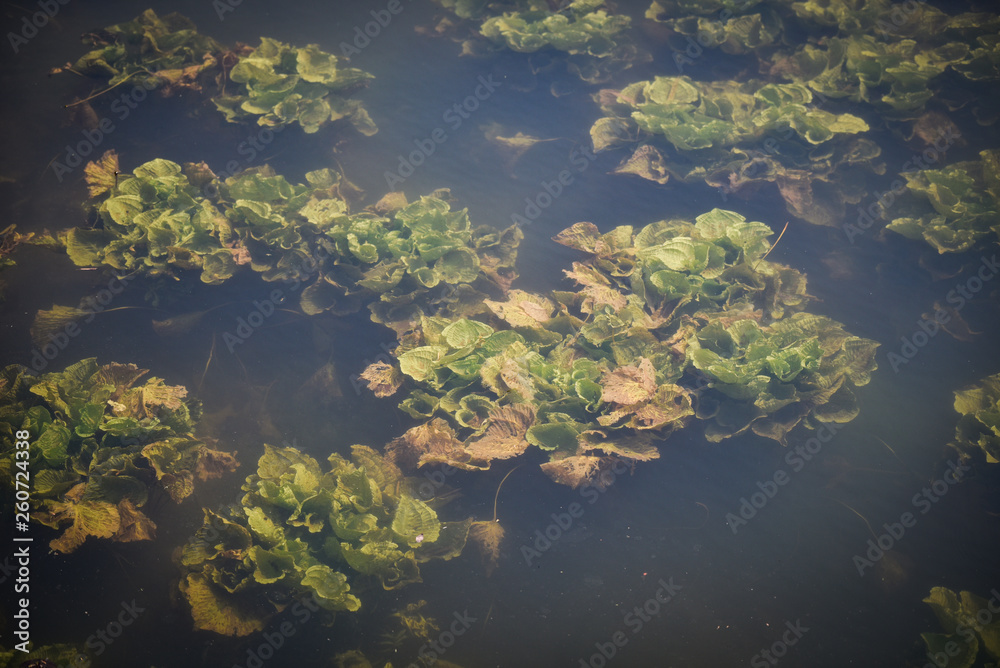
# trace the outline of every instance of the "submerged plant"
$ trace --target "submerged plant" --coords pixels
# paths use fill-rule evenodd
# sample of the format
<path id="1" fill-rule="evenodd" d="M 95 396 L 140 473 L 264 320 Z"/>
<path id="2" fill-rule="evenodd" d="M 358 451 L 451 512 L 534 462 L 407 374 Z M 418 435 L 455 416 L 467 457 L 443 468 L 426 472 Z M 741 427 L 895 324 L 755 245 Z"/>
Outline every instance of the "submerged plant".
<path id="1" fill-rule="evenodd" d="M 265 37 L 255 50 L 242 45 L 229 50 L 211 38 L 200 34 L 189 19 L 175 12 L 160 18 L 153 10 L 147 10 L 136 19 L 85 35 L 85 41 L 95 48 L 64 69 L 107 80 L 110 89 L 127 82 L 169 96 L 181 91 L 194 92 L 208 91 L 216 108 L 232 123 L 252 118 L 259 125 L 276 128 L 298 123 L 306 133 L 314 133 L 327 122 L 346 119 L 362 134 L 373 135 L 378 129 L 360 102 L 348 99 L 349 95 L 366 84 L 374 76 L 359 69 L 344 67 L 336 56 L 322 51 L 314 44 L 299 49 Z"/>
<path id="2" fill-rule="evenodd" d="M 1000 463 L 1000 374 L 994 374 L 983 379 L 978 383 L 955 393 L 954 409 L 961 415 L 956 428 L 955 440 L 951 445 L 959 452 L 963 460 L 969 460 L 976 456 L 985 456 L 986 463 Z"/>
<path id="3" fill-rule="evenodd" d="M 206 509 L 204 524 L 184 548 L 179 563 L 184 572 L 180 588 L 191 607 L 196 628 L 228 635 L 246 635 L 264 628 L 268 618 L 284 606 L 289 597 L 308 598 L 325 611 L 357 611 L 362 605 L 357 595 L 374 582 L 390 591 L 420 581 L 419 563 L 432 559 L 450 559 L 459 555 L 465 545 L 471 521 L 441 523 L 434 509 L 411 494 L 400 470 L 368 446 L 354 445 L 350 461 L 335 453 L 328 458 L 329 470 L 323 471 L 316 460 L 294 448 L 266 446 L 256 473 L 247 477 L 241 503 L 218 513 Z"/>
<path id="4" fill-rule="evenodd" d="M 98 365 L 94 359 L 85 359 L 58 373 L 31 376 L 23 366 L 8 366 L 0 375 L 0 471 L 12 482 L 16 472 L 30 468 L 32 475 L 32 519 L 52 528 L 66 530 L 49 544 L 53 550 L 66 553 L 76 550 L 89 536 L 123 542 L 151 539 L 157 526 L 143 511 L 152 490 L 159 487 L 178 503 L 192 494 L 196 480 L 207 480 L 235 470 L 238 463 L 233 455 L 212 449 L 192 434 L 200 412 L 200 404 L 186 397 L 186 388 L 168 385 L 156 377 L 139 385 L 138 380 L 148 372 L 131 364 Z M 15 445 L 15 433 L 26 430 L 32 445 L 25 460 Z"/>
<path id="5" fill-rule="evenodd" d="M 552 51 L 565 53 L 571 69 L 582 79 L 592 83 L 605 80 L 613 69 L 624 69 L 640 57 L 639 51 L 623 37 L 631 24 L 631 17 L 613 13 L 608 9 L 604 0 L 573 0 L 563 3 L 557 8 L 543 0 L 513 0 L 497 2 L 488 2 L 484 0 L 435 0 L 441 5 L 451 10 L 459 17 L 475 24 L 477 35 L 496 46 L 523 53 Z M 484 49 L 474 40 L 466 40 L 463 45 L 463 53 L 475 53 Z"/>
<path id="6" fill-rule="evenodd" d="M 970 668 L 974 665 L 979 665 L 976 660 L 986 660 L 988 665 L 994 665 L 1000 658 L 1000 623 L 992 615 L 993 601 L 987 601 L 967 591 L 958 594 L 944 587 L 934 587 L 923 601 L 931 607 L 945 632 L 921 634 L 929 656 L 947 656 L 947 665 L 956 668 Z M 983 623 L 984 613 L 988 623 Z"/>
<path id="7" fill-rule="evenodd" d="M 452 211 L 441 190 L 410 204 L 399 192 L 362 211 L 352 212 L 345 193 L 350 187 L 335 170 L 323 169 L 307 173 L 305 184 L 293 185 L 267 167 L 251 169 L 222 181 L 203 164 L 180 165 L 160 158 L 138 166 L 131 175 L 118 174 L 116 157 L 88 165 L 87 176 L 99 222 L 95 228 L 72 228 L 63 235 L 67 253 L 77 266 L 105 267 L 152 276 L 176 276 L 185 271 L 199 271 L 203 283 L 222 284 L 241 270 L 258 272 L 265 281 L 282 281 L 302 287 L 298 304 L 306 314 L 354 312 L 368 303 L 375 321 L 391 326 L 426 313 L 477 312 L 485 295 L 501 295 L 516 275 L 512 266 L 522 234 L 515 226 L 502 231 L 472 225 L 466 210 Z"/>
<path id="8" fill-rule="evenodd" d="M 487 577 L 491 575 L 498 563 L 500 548 L 505 532 L 499 522 L 497 515 L 497 504 L 500 490 L 506 480 L 518 467 L 514 466 L 504 477 L 499 484 L 495 494 L 492 520 L 472 522 L 469 531 L 469 536 L 478 546 L 484 560 Z"/>
<path id="9" fill-rule="evenodd" d="M 320 51 L 316 45 L 296 48 L 265 37 L 258 48 L 241 57 L 229 73 L 230 80 L 243 87 L 239 92 L 212 98 L 216 106 L 232 123 L 247 118 L 256 118 L 258 126 L 279 127 L 298 122 L 306 133 L 314 133 L 327 122 L 348 119 L 361 134 L 370 136 L 377 132 L 376 126 L 360 102 L 348 99 L 347 95 L 366 84 L 374 76 L 359 69 L 341 67 L 335 55 Z"/>
<path id="10" fill-rule="evenodd" d="M 967 251 L 984 238 L 1000 239 L 1000 150 L 985 150 L 980 152 L 981 160 L 955 163 L 942 168 L 904 173 L 908 194 L 893 211 L 896 216 L 886 228 L 911 239 L 926 241 L 941 253 Z"/>
<path id="11" fill-rule="evenodd" d="M 600 474 L 620 460 L 630 464 L 660 457 L 653 443 L 685 425 L 692 416 L 709 421 L 708 438 L 716 441 L 748 430 L 784 442 L 786 433 L 799 423 L 846 422 L 858 414 L 852 388 L 868 383 L 877 343 L 849 335 L 833 320 L 802 312 L 809 300 L 803 275 L 795 270 L 762 258 L 770 251 L 771 228 L 728 211 L 715 210 L 698 217 L 695 223 L 663 220 L 636 231 L 624 225 L 602 235 L 591 223 L 577 223 L 554 239 L 587 255 L 565 274 L 578 284 L 578 292 L 556 292 L 549 296 L 511 290 L 504 301 L 486 300 L 492 318 L 423 318 L 415 332 L 402 338 L 395 354 L 409 393 L 399 408 L 424 422 L 387 446 L 388 456 L 405 468 L 440 463 L 468 470 L 487 470 L 493 461 L 520 456 L 531 445 L 547 452 L 551 460 L 541 467 L 553 480 L 573 486 L 603 484 Z M 363 377 L 385 397 L 401 385 L 391 365 L 371 365 Z M 709 383 L 697 396 L 685 387 L 693 384 L 695 372 Z"/>
<path id="12" fill-rule="evenodd" d="M 802 84 L 772 84 L 759 81 L 704 83 L 680 75 L 633 83 L 621 90 L 603 90 L 595 96 L 604 114 L 589 130 L 596 151 L 640 144 L 617 170 L 665 184 L 671 177 L 686 182 L 703 182 L 727 192 L 753 191 L 764 183 L 774 183 L 791 213 L 812 223 L 832 225 L 842 217 L 845 201 L 859 201 L 866 187 L 860 168 L 878 170 L 873 161 L 881 153 L 877 145 L 859 135 L 870 130 L 865 120 L 850 114 L 836 114 L 812 106 L 813 94 Z"/>

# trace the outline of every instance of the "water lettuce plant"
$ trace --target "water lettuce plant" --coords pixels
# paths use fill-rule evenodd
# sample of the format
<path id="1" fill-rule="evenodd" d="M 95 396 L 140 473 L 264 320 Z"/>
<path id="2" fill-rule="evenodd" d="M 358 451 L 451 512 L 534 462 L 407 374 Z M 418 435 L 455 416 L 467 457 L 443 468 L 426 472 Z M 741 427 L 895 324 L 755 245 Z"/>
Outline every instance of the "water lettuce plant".
<path id="1" fill-rule="evenodd" d="M 126 82 L 151 90 L 159 88 L 164 95 L 171 95 L 185 90 L 200 91 L 214 75 L 221 72 L 221 60 L 225 59 L 225 48 L 213 39 L 198 32 L 194 23 L 179 13 L 171 13 L 160 17 L 150 8 L 132 20 L 85 34 L 82 41 L 93 48 L 81 57 L 68 69 L 89 76 L 106 80 L 109 86 L 117 86 Z M 230 67 L 237 54 L 231 53 L 226 63 Z"/>
<path id="2" fill-rule="evenodd" d="M 699 48 L 718 48 L 728 54 L 739 54 L 754 53 L 759 49 L 776 44 L 782 36 L 783 24 L 780 15 L 769 7 L 761 7 L 759 0 L 739 3 L 664 3 L 654 0 L 645 14 L 645 18 L 665 25 L 672 30 L 667 43 L 675 50 L 674 61 L 680 67 L 694 62 L 687 54 L 692 48 L 688 39 L 695 40 Z M 691 54 L 697 57 L 702 51 L 695 51 Z"/>
<path id="3" fill-rule="evenodd" d="M 861 135 L 870 129 L 865 120 L 850 114 L 837 114 L 814 107 L 812 92 L 802 84 L 776 84 L 754 81 L 697 82 L 686 76 L 656 77 L 650 81 L 635 82 L 620 90 L 603 90 L 594 96 L 604 114 L 590 129 L 594 150 L 598 152 L 618 147 L 640 145 L 618 170 L 662 183 L 673 177 L 684 182 L 702 182 L 730 193 L 753 192 L 765 183 L 774 183 L 791 213 L 811 223 L 833 225 L 842 218 L 845 202 L 857 202 L 865 191 L 864 172 L 882 168 L 875 162 L 881 152 L 878 146 Z"/>
<path id="4" fill-rule="evenodd" d="M 944 587 L 934 587 L 923 601 L 931 607 L 945 632 L 941 633 L 922 633 L 921 636 L 926 646 L 928 656 L 948 656 L 947 665 L 954 668 L 970 668 L 974 665 L 995 665 L 1000 658 L 1000 621 L 991 618 L 992 602 L 964 590 L 959 594 Z M 983 623 L 984 610 L 987 615 L 987 623 Z M 977 659 L 988 663 L 977 663 Z"/>
<path id="5" fill-rule="evenodd" d="M 949 42 L 936 46 L 925 46 L 911 39 L 902 39 L 886 42 L 869 35 L 854 35 L 843 38 L 829 38 L 820 45 L 805 44 L 793 54 L 777 54 L 772 58 L 771 73 L 805 85 L 815 92 L 830 98 L 844 98 L 873 105 L 883 116 L 896 119 L 912 119 L 921 114 L 927 103 L 936 94 L 930 83 L 950 68 L 973 80 L 995 80 L 999 77 L 1000 51 L 997 44 L 986 44 L 973 48 L 963 42 Z"/>
<path id="6" fill-rule="evenodd" d="M 84 41 L 94 48 L 65 69 L 106 80 L 110 88 L 127 82 L 168 96 L 180 92 L 208 92 L 216 108 L 231 122 L 255 120 L 258 125 L 276 128 L 298 123 L 306 133 L 313 133 L 328 122 L 346 119 L 362 134 L 373 135 L 378 129 L 360 102 L 349 99 L 349 95 L 367 84 L 373 75 L 358 69 L 345 67 L 337 56 L 322 51 L 315 45 L 297 48 L 263 36 L 256 50 L 243 45 L 228 49 L 209 37 L 200 34 L 190 20 L 175 12 L 160 18 L 150 8 L 135 19 L 84 36 Z"/>
<path id="7" fill-rule="evenodd" d="M 314 44 L 298 49 L 264 36 L 259 47 L 241 57 L 229 73 L 230 80 L 242 87 L 239 93 L 214 97 L 213 102 L 229 121 L 236 122 L 246 118 L 256 118 L 258 126 L 279 127 L 298 122 L 306 133 L 314 133 L 327 122 L 348 119 L 361 134 L 369 136 L 377 133 L 377 127 L 359 101 L 348 99 L 347 95 L 365 85 L 374 76 L 359 69 L 340 66 L 336 56 L 321 51 Z"/>
<path id="8" fill-rule="evenodd" d="M 985 150 L 980 152 L 980 160 L 955 163 L 941 168 L 904 173 L 908 195 L 891 211 L 896 217 L 886 227 L 908 238 L 925 241 L 942 253 L 967 251 L 985 238 L 1000 239 L 1000 150 Z"/>
<path id="9" fill-rule="evenodd" d="M 466 470 L 487 470 L 493 461 L 519 456 L 532 446 L 547 452 L 551 460 L 541 467 L 556 481 L 571 485 L 599 484 L 600 474 L 621 461 L 631 464 L 660 456 L 653 443 L 696 418 L 708 421 L 707 437 L 714 442 L 749 430 L 784 443 L 786 433 L 797 425 L 850 421 L 858 411 L 852 388 L 866 384 L 875 365 L 876 342 L 849 335 L 833 320 L 803 312 L 809 300 L 804 276 L 796 270 L 764 259 L 770 227 L 718 208 L 691 221 L 660 221 L 637 230 L 624 225 L 602 234 L 591 223 L 579 223 L 561 232 L 554 240 L 585 254 L 565 275 L 577 284 L 578 292 L 558 291 L 546 296 L 511 289 L 504 300 L 485 300 L 491 314 L 474 318 L 423 317 L 416 331 L 402 338 L 396 352 L 398 371 L 385 362 L 370 366 L 362 376 L 384 397 L 404 386 L 408 391 L 399 408 L 423 422 L 386 447 L 394 461 L 405 467 L 442 463 Z M 698 374 L 707 384 L 699 393 L 690 390 Z"/>
<path id="10" fill-rule="evenodd" d="M 630 17 L 610 12 L 604 0 L 572 0 L 555 7 L 543 0 L 513 0 L 494 2 L 483 0 L 435 0 L 439 4 L 452 11 L 460 18 L 476 24 L 475 33 L 496 47 L 506 48 L 522 53 L 532 53 L 549 50 L 564 53 L 571 70 L 582 79 L 591 83 L 606 80 L 612 70 L 626 68 L 639 57 L 639 51 L 624 38 L 631 23 Z M 464 53 L 475 53 L 483 50 L 475 40 L 466 40 L 462 47 Z"/>
<path id="11" fill-rule="evenodd" d="M 237 461 L 233 455 L 212 449 L 192 433 L 200 413 L 200 403 L 188 398 L 185 387 L 168 385 L 156 377 L 137 382 L 148 372 L 131 364 L 99 364 L 91 357 L 70 366 L 63 372 L 32 376 L 20 365 L 7 366 L 0 375 L 0 468 L 6 481 L 14 481 L 15 472 L 29 467 L 32 478 L 32 519 L 63 533 L 50 542 L 51 549 L 68 554 L 92 537 L 124 542 L 151 539 L 157 526 L 142 510 L 154 489 L 164 492 L 177 503 L 192 494 L 196 480 L 209 480 L 236 469 Z M 18 430 L 28 431 L 32 446 L 27 460 L 18 456 L 14 436 Z"/>
<path id="12" fill-rule="evenodd" d="M 544 2 L 517 3 L 528 6 L 518 11 L 505 12 L 501 15 L 488 17 L 480 27 L 481 34 L 489 40 L 519 52 L 533 52 L 545 48 L 553 48 L 572 55 L 584 54 L 600 58 L 612 56 L 621 46 L 621 34 L 630 27 L 630 18 L 623 15 L 608 14 L 603 0 L 573 0 L 557 11 L 552 11 L 549 4 Z"/>
<path id="13" fill-rule="evenodd" d="M 361 211 L 352 212 L 346 194 L 351 188 L 334 169 L 321 169 L 306 174 L 306 184 L 292 184 L 266 166 L 250 169 L 221 181 L 204 163 L 184 166 L 158 158 L 136 168 L 132 174 L 118 174 L 112 182 L 107 175 L 116 171 L 116 161 L 91 163 L 87 172 L 99 225 L 69 229 L 63 236 L 67 253 L 77 266 L 105 267 L 152 276 L 177 276 L 186 271 L 198 271 L 202 282 L 214 285 L 223 283 L 241 270 L 258 272 L 264 280 L 302 284 L 300 306 L 305 313 L 350 313 L 369 303 L 376 321 L 389 325 L 417 314 L 477 303 L 476 294 L 501 294 L 515 277 L 513 266 L 521 234 L 515 226 L 502 231 L 472 224 L 466 210 L 452 211 L 442 190 L 410 203 L 398 192 Z"/>
<path id="14" fill-rule="evenodd" d="M 247 477 L 240 503 L 216 512 L 205 509 L 204 524 L 184 547 L 178 563 L 183 571 L 180 589 L 191 607 L 195 628 L 238 637 L 262 630 L 270 617 L 288 605 L 289 599 L 310 598 L 316 606 L 331 613 L 358 610 L 362 603 L 358 595 L 373 584 L 390 591 L 420 581 L 419 564 L 432 559 L 450 559 L 462 553 L 472 521 L 442 522 L 433 508 L 413 495 L 400 470 L 369 446 L 353 445 L 350 460 L 334 453 L 328 457 L 328 469 L 295 448 L 266 446 L 255 473 Z"/>
<path id="15" fill-rule="evenodd" d="M 1000 15 L 979 12 L 950 15 L 927 3 L 898 4 L 887 0 L 859 3 L 851 0 L 693 3 L 686 0 L 654 0 L 645 17 L 669 27 L 668 43 L 674 51 L 674 61 L 682 73 L 706 49 L 718 49 L 727 54 L 752 54 L 760 60 L 760 70 L 775 78 L 803 84 L 824 100 L 842 98 L 867 103 L 886 118 L 911 120 L 919 116 L 934 93 L 947 90 L 947 96 L 957 98 L 986 93 L 969 84 L 1000 79 L 1000 52 L 996 35 L 1000 27 Z M 949 69 L 967 81 L 947 80 L 942 75 Z M 816 35 L 805 43 L 797 36 L 801 34 Z M 959 88 L 969 89 L 957 97 L 950 91 Z"/>
<path id="16" fill-rule="evenodd" d="M 951 445 L 959 452 L 964 460 L 985 456 L 986 463 L 1000 463 L 1000 374 L 994 374 L 965 389 L 955 392 L 954 408 L 961 416 L 956 429 L 955 440 Z"/>

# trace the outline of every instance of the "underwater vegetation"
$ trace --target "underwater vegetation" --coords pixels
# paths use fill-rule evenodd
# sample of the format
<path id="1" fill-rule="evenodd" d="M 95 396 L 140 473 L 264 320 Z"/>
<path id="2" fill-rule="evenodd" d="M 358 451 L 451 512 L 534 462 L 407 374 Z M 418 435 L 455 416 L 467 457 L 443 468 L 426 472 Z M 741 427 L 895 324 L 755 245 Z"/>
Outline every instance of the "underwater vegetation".
<path id="1" fill-rule="evenodd" d="M 900 4 L 884 0 L 860 3 L 847 0 L 794 2 L 788 0 L 698 3 L 654 0 L 645 17 L 668 26 L 673 31 L 672 44 L 681 54 L 675 57 L 679 68 L 694 62 L 684 55 L 691 39 L 705 49 L 718 49 L 727 54 L 755 54 L 761 72 L 807 86 L 823 100 L 843 98 L 870 105 L 886 118 L 897 120 L 916 118 L 932 98 L 943 97 L 959 106 L 970 103 L 970 89 L 941 76 L 950 71 L 972 84 L 1000 79 L 1000 16 L 983 12 L 950 15 L 927 3 Z M 984 98 L 978 101 L 984 121 L 996 115 Z M 806 42 L 788 36 L 804 32 L 813 36 Z"/>
<path id="2" fill-rule="evenodd" d="M 196 481 L 215 478 L 234 470 L 238 464 L 233 454 L 214 450 L 192 434 L 200 414 L 200 403 L 188 397 L 185 387 L 167 385 L 158 377 L 137 383 L 148 372 L 131 364 L 98 365 L 95 359 L 85 359 L 60 372 L 34 376 L 18 365 L 7 366 L 0 374 L 0 468 L 6 481 L 14 481 L 16 471 L 32 471 L 32 520 L 64 532 L 49 543 L 54 551 L 71 553 L 90 537 L 122 542 L 152 539 L 156 523 L 142 511 L 153 492 L 159 490 L 178 503 L 192 494 Z M 15 447 L 15 433 L 22 429 L 31 434 L 34 446 L 26 460 Z"/>
<path id="3" fill-rule="evenodd" d="M 100 161 L 86 165 L 92 207 L 100 221 L 96 227 L 75 227 L 60 235 L 68 255 L 77 266 L 100 267 L 152 277 L 177 277 L 197 271 L 203 284 L 220 285 L 240 271 L 258 273 L 263 280 L 303 284 L 298 305 L 309 316 L 328 311 L 342 316 L 368 305 L 374 321 L 394 328 L 424 312 L 460 313 L 475 307 L 485 295 L 501 295 L 515 278 L 514 263 L 522 234 L 516 225 L 504 230 L 472 225 L 466 210 L 451 211 L 448 190 L 440 190 L 409 204 L 402 193 L 392 193 L 363 210 L 352 212 L 349 200 L 354 189 L 337 171 L 327 168 L 306 173 L 306 184 L 292 184 L 266 166 L 249 169 L 221 181 L 204 163 L 182 166 L 164 159 L 149 161 L 128 174 L 117 172 L 117 155 L 106 154 Z"/>
<path id="4" fill-rule="evenodd" d="M 358 594 L 375 585 L 391 591 L 421 580 L 419 564 L 434 559 L 450 560 L 462 553 L 473 519 L 442 523 L 435 509 L 415 496 L 399 468 L 368 446 L 352 445 L 350 460 L 335 453 L 327 457 L 328 470 L 324 470 L 315 459 L 293 448 L 266 445 L 256 473 L 247 477 L 241 502 L 218 513 L 206 509 L 204 524 L 182 549 L 178 563 L 184 573 L 180 588 L 191 608 L 196 629 L 241 636 L 262 630 L 271 616 L 285 608 L 290 597 L 308 597 L 325 612 L 356 611 L 362 606 Z"/>
<path id="5" fill-rule="evenodd" d="M 941 168 L 904 173 L 908 195 L 900 202 L 898 213 L 905 214 L 892 219 L 887 228 L 907 238 L 926 241 L 940 253 L 968 251 L 985 238 L 1000 239 L 1000 150 L 984 150 L 980 152 L 980 160 L 954 163 Z"/>
<path id="6" fill-rule="evenodd" d="M 587 83 L 596 83 L 608 79 L 612 73 L 629 68 L 634 62 L 650 59 L 632 44 L 626 33 L 631 25 L 631 17 L 614 13 L 603 0 L 572 0 L 557 7 L 544 0 L 515 0 L 496 2 L 485 0 L 434 0 L 438 4 L 451 11 L 461 21 L 456 25 L 449 19 L 441 19 L 430 33 L 435 34 L 448 34 L 462 43 L 462 55 L 487 55 L 493 50 L 506 48 L 520 53 L 553 52 L 560 55 L 572 73 Z M 471 37 L 456 36 L 467 31 Z"/>
<path id="7" fill-rule="evenodd" d="M 262 126 L 277 128 L 298 123 L 306 133 L 314 133 L 326 123 L 346 119 L 361 133 L 370 136 L 378 129 L 361 103 L 348 97 L 366 85 L 373 75 L 358 69 L 343 67 L 336 56 L 322 51 L 315 45 L 298 48 L 264 37 L 257 49 L 244 45 L 228 48 L 200 33 L 189 19 L 175 12 L 159 18 L 150 8 L 133 20 L 84 35 L 84 41 L 93 48 L 74 63 L 58 70 L 74 72 L 104 80 L 113 88 L 126 82 L 159 91 L 165 97 L 185 92 L 208 92 L 215 107 L 231 122 L 251 120 Z"/>
<path id="8" fill-rule="evenodd" d="M 624 225 L 602 234 L 591 223 L 578 223 L 553 238 L 584 256 L 564 273 L 577 284 L 579 292 L 559 291 L 546 296 L 512 289 L 503 301 L 485 300 L 489 317 L 466 318 L 422 317 L 415 331 L 400 338 L 395 354 L 399 369 L 383 362 L 372 364 L 362 376 L 379 397 L 407 388 L 399 409 L 424 422 L 387 446 L 387 452 L 402 467 L 445 464 L 464 470 L 488 470 L 493 461 L 517 457 L 533 446 L 550 455 L 542 469 L 555 481 L 575 487 L 602 484 L 599 474 L 623 459 L 627 465 L 660 457 L 655 443 L 695 418 L 705 421 L 708 440 L 717 441 L 749 430 L 784 443 L 787 432 L 801 423 L 812 429 L 824 422 L 848 422 L 859 412 L 852 388 L 867 384 L 875 367 L 876 342 L 850 335 L 835 321 L 803 311 L 809 301 L 804 274 L 766 259 L 770 227 L 717 208 L 694 221 L 660 221 L 637 230 Z M 692 392 L 696 372 L 708 380 L 704 390 Z"/>
<path id="9" fill-rule="evenodd" d="M 955 439 L 951 446 L 959 452 L 963 460 L 985 456 L 986 463 L 1000 463 L 1000 374 L 995 374 L 985 378 L 968 388 L 955 392 L 954 408 L 961 416 L 956 427 Z"/>
<path id="10" fill-rule="evenodd" d="M 958 594 L 944 587 L 934 587 L 923 601 L 931 607 L 945 632 L 941 633 L 921 633 L 928 655 L 947 657 L 947 666 L 954 668 L 970 668 L 980 660 L 993 661 L 983 665 L 994 665 L 1000 657 L 1000 621 L 994 620 L 984 625 L 982 619 L 984 610 L 990 619 L 993 604 L 967 591 Z"/>
<path id="11" fill-rule="evenodd" d="M 752 192 L 762 184 L 774 183 L 791 213 L 814 224 L 833 225 L 843 217 L 845 202 L 858 202 L 866 190 L 866 172 L 882 170 L 875 161 L 882 152 L 878 145 L 861 135 L 870 129 L 864 120 L 849 113 L 836 114 L 814 107 L 812 92 L 802 84 L 776 84 L 759 81 L 696 82 L 685 75 L 633 83 L 620 90 L 603 90 L 593 96 L 604 114 L 590 129 L 595 152 L 639 144 L 615 172 L 632 174 L 663 184 L 673 177 L 687 183 L 700 181 L 729 193 Z"/>
<path id="12" fill-rule="evenodd" d="M 48 668 L 52 666 L 69 666 L 78 665 L 83 661 L 89 662 L 89 657 L 72 644 L 53 644 L 33 648 L 27 653 L 23 652 L 18 649 L 10 650 L 0 647 L 0 668 L 22 668 L 27 667 Z"/>

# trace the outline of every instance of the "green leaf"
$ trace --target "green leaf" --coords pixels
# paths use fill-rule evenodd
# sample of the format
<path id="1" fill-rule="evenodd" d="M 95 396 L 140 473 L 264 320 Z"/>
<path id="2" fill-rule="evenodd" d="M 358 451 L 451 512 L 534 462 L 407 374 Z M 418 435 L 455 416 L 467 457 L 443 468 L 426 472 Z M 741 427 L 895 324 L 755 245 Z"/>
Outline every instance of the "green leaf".
<path id="1" fill-rule="evenodd" d="M 558 450 L 574 451 L 577 445 L 577 439 L 581 430 L 575 425 L 571 423 L 557 422 L 559 423 L 536 424 L 527 429 L 526 440 L 533 445 L 542 449 L 551 451 Z"/>
<path id="2" fill-rule="evenodd" d="M 392 530 L 397 537 L 408 544 L 412 548 L 416 548 L 424 541 L 431 543 L 437 540 L 441 528 L 441 524 L 434 510 L 424 502 L 404 494 L 400 498 L 392 523 Z M 417 536 L 421 536 L 421 540 L 417 540 Z"/>

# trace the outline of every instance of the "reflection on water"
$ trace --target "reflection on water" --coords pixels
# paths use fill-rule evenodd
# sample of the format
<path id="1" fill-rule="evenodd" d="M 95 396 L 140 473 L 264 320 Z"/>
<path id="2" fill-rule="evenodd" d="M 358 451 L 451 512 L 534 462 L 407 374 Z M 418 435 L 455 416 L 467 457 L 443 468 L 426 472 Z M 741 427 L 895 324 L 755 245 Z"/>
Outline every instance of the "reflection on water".
<path id="1" fill-rule="evenodd" d="M 5 7 L 5 140 L 0 186 L 8 224 L 1 243 L 5 361 L 46 375 L 88 358 L 149 369 L 141 398 L 111 370 L 104 390 L 84 376 L 46 393 L 4 376 L 2 415 L 32 416 L 10 428 L 40 431 L 66 417 L 64 454 L 51 431 L 33 464 L 34 495 L 52 493 L 48 521 L 73 535 L 48 550 L 56 531 L 31 523 L 31 639 L 50 656 L 0 655 L 3 666 L 44 658 L 66 665 L 365 665 L 500 665 L 923 665 L 944 649 L 944 634 L 996 601 L 997 470 L 986 459 L 996 440 L 996 399 L 985 379 L 999 370 L 990 337 L 1000 319 L 992 273 L 996 210 L 996 17 L 968 4 L 627 2 L 577 3 L 452 3 L 459 14 L 496 13 L 470 20 L 433 3 L 317 4 L 184 3 L 154 10 L 182 12 L 221 48 L 227 88 L 217 106 L 205 103 L 199 71 L 160 61 L 89 101 L 104 85 L 76 74 L 83 32 L 102 46 L 116 41 L 98 29 L 133 19 L 134 5 L 67 6 L 33 24 L 35 5 Z M 212 240 L 176 219 L 149 237 L 114 239 L 153 200 L 174 211 L 211 202 Z M 200 450 L 143 450 L 177 431 L 139 432 L 182 404 L 170 387 L 186 387 Z M 272 66 L 297 68 L 296 81 L 279 91 L 264 67 L 233 70 L 263 36 L 297 47 L 318 45 Z M 600 40 L 572 30 L 538 51 L 540 37 L 508 14 L 521 4 L 552 13 L 547 30 L 586 15 Z M 837 322 L 815 328 L 815 350 L 770 327 L 804 309 Z M 962 666 L 998 661 L 988 627 L 974 644 L 961 639 Z M 80 207 L 96 183 L 96 198 L 136 197 L 100 213 Z M 128 464 L 99 449 L 113 439 L 137 438 Z M 71 228 L 69 256 L 37 240 Z M 152 67 L 173 87 L 171 97 L 146 92 Z M 465 316 L 491 323 L 487 330 L 444 326 Z M 85 509 L 114 508 L 114 532 Z M 234 453 L 240 466 L 227 475 L 217 452 Z M 138 480 L 125 505 L 107 500 Z M 112 149 L 101 170 L 83 165 Z M 332 68 L 320 51 L 351 59 Z M 17 559 L 7 556 L 2 573 L 12 579 Z M 285 221 L 306 220 L 292 237 Z M 866 358 L 865 339 L 882 346 Z"/>

